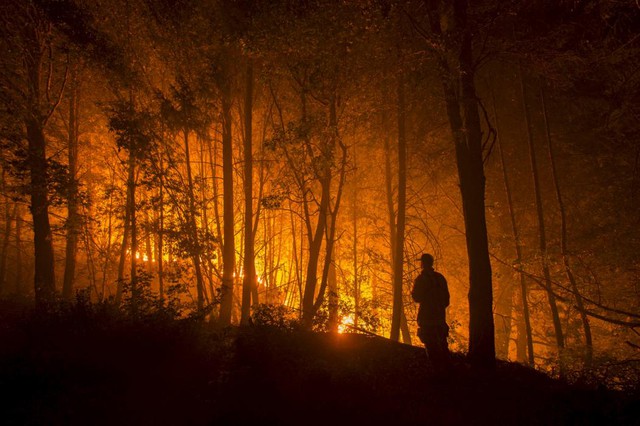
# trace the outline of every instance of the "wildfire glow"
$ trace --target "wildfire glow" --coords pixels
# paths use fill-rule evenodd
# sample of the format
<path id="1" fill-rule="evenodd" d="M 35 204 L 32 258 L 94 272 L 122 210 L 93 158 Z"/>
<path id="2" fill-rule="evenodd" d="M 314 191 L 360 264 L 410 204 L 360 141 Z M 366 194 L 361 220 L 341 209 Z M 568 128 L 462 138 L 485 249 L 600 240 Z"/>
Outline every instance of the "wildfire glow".
<path id="1" fill-rule="evenodd" d="M 352 314 L 349 314 L 349 315 L 342 317 L 342 320 L 338 327 L 338 333 L 344 333 L 349 330 L 349 328 L 353 326 L 354 324 L 354 319 Z"/>

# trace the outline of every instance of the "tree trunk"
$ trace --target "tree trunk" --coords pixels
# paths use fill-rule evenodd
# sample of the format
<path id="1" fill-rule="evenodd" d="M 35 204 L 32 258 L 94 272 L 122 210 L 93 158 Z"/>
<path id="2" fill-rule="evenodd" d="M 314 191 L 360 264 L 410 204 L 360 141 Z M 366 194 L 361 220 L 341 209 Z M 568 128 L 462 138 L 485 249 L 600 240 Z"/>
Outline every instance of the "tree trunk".
<path id="1" fill-rule="evenodd" d="M 22 282 L 22 224 L 23 220 L 22 215 L 22 210 L 20 205 L 16 205 L 15 216 L 15 248 L 16 252 L 15 265 L 15 280 L 14 285 L 16 294 L 21 295 L 25 292 L 26 288 Z"/>
<path id="2" fill-rule="evenodd" d="M 328 281 L 329 293 L 329 299 L 328 297 L 329 304 L 328 331 L 333 333 L 337 332 L 340 320 L 339 313 L 339 298 L 336 268 L 335 263 L 332 262 L 329 267 Z"/>
<path id="3" fill-rule="evenodd" d="M 111 256 L 113 223 L 113 190 L 111 189 L 109 193 L 107 224 L 106 247 L 104 251 L 104 258 L 101 267 L 102 276 L 101 285 L 101 296 L 100 301 L 103 301 L 105 297 L 107 277 L 108 277 L 108 272 L 111 268 Z M 114 178 L 114 174 L 112 171 L 110 183 L 111 188 L 113 188 Z"/>
<path id="4" fill-rule="evenodd" d="M 306 275 L 302 305 L 303 317 L 303 323 L 306 328 L 311 328 L 313 322 L 314 310 L 314 301 L 317 284 L 317 272 L 324 232 L 327 220 L 327 212 L 329 200 L 330 181 L 324 178 L 322 184 L 322 194 L 316 227 L 313 237 L 309 239 L 309 255 L 307 265 Z M 309 228 L 309 222 L 306 227 Z"/>
<path id="5" fill-rule="evenodd" d="M 333 262 L 333 256 L 336 239 L 337 219 L 341 201 L 346 175 L 347 149 L 341 140 L 338 131 L 337 112 L 336 97 L 335 93 L 330 102 L 330 115 L 329 126 L 331 130 L 330 144 L 328 151 L 333 161 L 336 145 L 339 145 L 342 153 L 339 180 L 333 210 L 331 207 L 331 179 L 332 177 L 331 166 L 329 162 L 324 166 L 327 185 L 328 201 L 327 212 L 323 219 L 327 221 L 325 235 L 325 256 L 321 284 L 318 294 L 317 299 L 313 305 L 313 311 L 309 318 L 313 318 L 319 309 L 324 300 L 330 269 Z"/>
<path id="6" fill-rule="evenodd" d="M 146 256 L 145 267 L 146 272 L 150 274 L 154 274 L 153 259 L 153 246 L 151 240 L 152 229 L 151 225 L 151 221 L 149 213 L 149 208 L 144 208 L 144 240 Z M 146 205 L 147 196 L 145 191 L 144 193 L 143 198 L 143 203 Z"/>
<path id="7" fill-rule="evenodd" d="M 213 287 L 213 275 L 220 281 L 223 275 L 220 271 L 221 252 L 224 253 L 224 244 L 219 207 L 219 193 L 217 169 L 218 153 L 218 145 L 215 136 L 207 145 L 212 185 L 214 224 L 214 234 L 216 239 L 219 243 L 216 249 L 215 256 L 215 264 L 212 258 L 207 257 L 207 264 L 212 271 L 212 279 L 211 286 Z M 210 318 L 211 322 L 215 321 L 215 317 L 219 319 L 219 310 L 217 311 L 214 306 Z M 210 293 L 214 294 L 213 288 Z"/>
<path id="8" fill-rule="evenodd" d="M 47 160 L 45 150 L 46 143 L 43 126 L 39 120 L 30 117 L 26 122 L 28 145 L 28 160 L 31 178 L 30 186 L 31 210 L 33 221 L 35 268 L 34 283 L 36 306 L 45 309 L 54 301 L 56 292 L 55 284 L 54 257 L 52 238 L 53 238 L 50 225 L 48 208 L 49 208 L 47 175 Z"/>
<path id="9" fill-rule="evenodd" d="M 43 33 L 42 29 L 37 25 L 25 28 L 25 35 L 27 46 L 23 61 L 27 87 L 27 110 L 24 116 L 24 121 L 28 145 L 27 160 L 30 176 L 30 185 L 29 190 L 31 203 L 30 208 L 33 220 L 35 270 L 34 275 L 34 286 L 36 307 L 40 309 L 47 309 L 55 299 L 56 294 L 53 241 L 49 217 L 48 180 L 48 163 L 46 153 L 46 141 L 44 130 L 48 118 L 52 114 L 55 107 L 44 101 L 49 99 L 49 86 L 41 84 L 43 61 L 43 56 L 46 51 L 47 35 Z M 51 107 L 51 111 L 43 111 L 43 104 Z"/>
<path id="10" fill-rule="evenodd" d="M 137 278 L 137 270 L 136 257 L 138 248 L 137 247 L 137 234 L 135 189 L 136 185 L 135 178 L 135 155 L 131 146 L 129 156 L 129 171 L 127 185 L 128 195 L 127 199 L 128 203 L 131 239 L 130 244 L 130 277 L 131 299 L 131 312 L 133 315 L 137 315 L 138 309 L 138 300 L 139 296 Z"/>
<path id="11" fill-rule="evenodd" d="M 201 268 L 200 245 L 196 220 L 196 206 L 192 173 L 191 166 L 191 160 L 189 144 L 189 129 L 183 129 L 185 153 L 185 159 L 188 185 L 189 211 L 187 221 L 190 237 L 192 241 L 192 251 L 191 256 L 196 277 L 197 308 L 200 312 L 204 306 L 204 288 L 203 277 Z"/>
<path id="12" fill-rule="evenodd" d="M 201 217 L 201 228 L 207 235 L 210 231 L 209 227 L 208 206 L 208 197 L 206 191 L 207 187 L 206 183 L 209 178 L 205 162 L 205 142 L 204 138 L 198 138 L 199 156 L 199 171 L 202 183 L 200 186 L 200 201 L 199 206 Z M 203 280 L 206 276 L 207 280 L 205 287 L 205 294 L 208 289 L 212 302 L 215 297 L 215 292 L 213 284 L 213 269 L 211 266 L 211 260 L 208 255 L 206 260 L 203 252 L 202 254 L 201 259 L 201 268 L 203 271 Z"/>
<path id="13" fill-rule="evenodd" d="M 522 317 L 524 328 L 523 330 L 526 336 L 526 363 L 533 366 L 535 358 L 534 359 L 533 341 L 528 299 L 528 288 L 524 272 L 520 270 L 519 274 L 520 282 L 520 302 L 522 310 Z M 517 227 L 512 197 L 503 149 L 499 139 L 497 148 L 499 152 L 504 183 L 507 196 L 510 220 L 514 240 L 516 255 L 516 262 L 521 270 L 522 265 L 522 251 L 520 241 L 520 235 Z M 520 337 L 521 332 L 517 333 Z"/>
<path id="14" fill-rule="evenodd" d="M 395 261 L 396 233 L 395 204 L 393 198 L 393 181 L 391 163 L 391 150 L 389 138 L 385 136 L 384 139 L 385 161 L 385 190 L 387 205 L 390 245 L 390 251 L 391 281 L 394 282 Z"/>
<path id="15" fill-rule="evenodd" d="M 511 228 L 514 240 L 516 255 L 516 263 L 520 269 L 519 273 L 520 285 L 520 299 L 522 311 L 522 324 L 518 324 L 518 340 L 525 336 L 526 346 L 526 356 L 519 344 L 517 350 L 519 359 L 525 359 L 527 364 L 531 366 L 535 364 L 532 333 L 529 308 L 527 293 L 528 294 L 526 278 L 522 269 L 522 253 L 519 230 L 517 226 L 510 183 L 500 134 L 499 120 L 498 118 L 495 99 L 492 92 L 495 126 L 498 131 L 496 143 L 498 149 L 509 213 Z"/>
<path id="16" fill-rule="evenodd" d="M 2 242 L 2 245 L 0 253 L 0 295 L 7 292 L 7 260 L 12 226 L 12 222 L 16 214 L 18 206 L 16 202 L 13 205 L 13 211 L 11 210 L 9 201 L 7 198 L 5 206 L 5 225 Z"/>
<path id="17" fill-rule="evenodd" d="M 560 247 L 565 273 L 570 284 L 580 315 L 584 331 L 585 347 L 584 359 L 585 361 L 585 366 L 590 367 L 593 359 L 593 346 L 591 329 L 589 319 L 585 312 L 584 303 L 571 268 L 567 246 L 567 230 L 566 211 L 557 175 L 557 171 L 546 107 L 544 87 L 541 87 L 541 100 L 547 143 L 548 152 L 551 168 L 551 173 L 560 214 L 561 226 Z"/>
<path id="18" fill-rule="evenodd" d="M 160 152 L 159 164 L 160 170 L 159 195 L 158 196 L 158 205 L 156 209 L 158 212 L 158 224 L 157 233 L 156 256 L 158 276 L 159 296 L 163 304 L 165 295 L 164 282 L 164 261 L 163 257 L 164 247 L 164 174 L 164 169 L 163 153 Z M 161 131 L 162 137 L 164 139 L 164 131 Z"/>
<path id="19" fill-rule="evenodd" d="M 86 259 L 86 266 L 88 271 L 89 285 L 89 297 L 92 288 L 96 297 L 96 300 L 100 300 L 102 296 L 98 291 L 97 284 L 96 270 L 92 246 L 91 231 L 87 222 L 83 220 L 81 228 L 85 247 Z M 91 211 L 87 211 L 83 209 L 82 213 L 84 217 L 92 217 Z"/>
<path id="20" fill-rule="evenodd" d="M 241 324 L 248 324 L 250 314 L 252 290 L 257 286 L 256 280 L 254 238 L 253 227 L 253 181 L 252 124 L 253 94 L 253 66 L 249 61 L 246 78 L 246 89 L 244 111 L 245 127 L 244 150 L 244 190 L 245 206 L 244 229 L 244 263 L 243 267 L 244 273 L 243 282 L 241 316 Z"/>
<path id="21" fill-rule="evenodd" d="M 521 362 L 530 366 L 534 366 L 535 360 L 531 361 L 531 355 L 529 349 L 532 349 L 532 342 L 529 338 L 530 334 L 527 333 L 526 322 L 524 315 L 524 305 L 522 299 L 522 278 L 521 281 L 521 291 L 516 296 L 516 303 L 519 309 L 516 324 L 517 335 L 516 340 L 516 358 L 517 362 Z M 530 342 L 531 346 L 528 346 Z M 526 287 L 526 280 L 525 285 Z"/>
<path id="22" fill-rule="evenodd" d="M 13 217 L 16 215 L 17 203 L 14 204 L 13 213 L 10 207 L 11 203 L 7 195 L 6 176 L 6 171 L 4 163 L 0 177 L 0 194 L 4 195 L 5 201 L 4 207 L 5 211 L 5 228 L 3 234 L 2 245 L 0 253 L 0 295 L 7 292 L 6 277 L 7 276 L 6 269 L 8 253 L 8 243 L 9 245 Z"/>
<path id="23" fill-rule="evenodd" d="M 303 205 L 305 212 L 305 216 L 308 240 L 309 240 L 309 253 L 302 305 L 303 324 L 305 328 L 310 329 L 312 326 L 315 313 L 314 304 L 317 286 L 317 280 L 318 266 L 323 239 L 327 222 L 330 205 L 330 195 L 332 175 L 331 169 L 327 164 L 319 170 L 316 170 L 321 187 L 321 198 L 319 206 L 318 216 L 315 230 L 312 235 L 311 226 L 311 218 L 309 213 L 307 196 L 305 188 L 301 188 L 303 192 Z M 307 118 L 305 93 L 303 92 L 301 96 L 302 110 L 302 119 L 305 123 Z M 306 141 L 307 147 L 309 149 L 309 141 Z M 331 117 L 330 122 L 335 118 Z"/>
<path id="24" fill-rule="evenodd" d="M 130 218 L 131 212 L 129 207 L 130 203 L 130 194 L 128 190 L 127 191 L 124 222 L 123 224 L 124 230 L 123 228 L 122 242 L 120 248 L 120 254 L 119 258 L 116 288 L 115 302 L 116 306 L 121 304 L 122 300 L 124 281 L 124 271 L 126 262 L 126 258 L 130 229 Z"/>
<path id="25" fill-rule="evenodd" d="M 403 343 L 410 345 L 411 345 L 411 336 L 408 324 L 404 307 L 403 308 L 401 314 L 401 334 Z"/>
<path id="26" fill-rule="evenodd" d="M 354 140 L 353 151 L 353 166 L 355 175 L 353 181 L 352 208 L 352 217 L 353 239 L 352 251 L 353 273 L 354 310 L 354 317 L 353 321 L 356 328 L 359 326 L 360 302 L 360 286 L 358 272 L 359 274 L 358 253 L 358 216 L 357 212 L 358 206 L 358 182 L 357 151 L 356 143 Z"/>
<path id="27" fill-rule="evenodd" d="M 72 72 L 72 82 L 70 90 L 69 107 L 68 140 L 68 169 L 69 177 L 67 201 L 66 241 L 65 260 L 65 266 L 62 293 L 63 298 L 68 301 L 72 299 L 76 265 L 76 258 L 78 242 L 78 237 L 80 233 L 81 218 L 79 212 L 79 203 L 78 194 L 79 190 L 78 175 L 78 128 L 79 124 L 78 117 L 78 82 L 75 68 Z"/>
<path id="28" fill-rule="evenodd" d="M 527 134 L 532 181 L 534 188 L 535 202 L 539 231 L 539 248 L 545 284 L 554 327 L 559 360 L 560 372 L 563 373 L 564 369 L 564 338 L 558 309 L 552 287 L 551 278 L 548 263 L 546 240 L 546 233 L 544 219 L 544 211 L 542 203 L 542 198 L 539 181 L 539 175 L 535 151 L 531 118 L 529 107 L 527 101 L 527 96 L 522 67 L 520 64 L 519 71 L 521 94 L 527 129 Z"/>
<path id="29" fill-rule="evenodd" d="M 393 261 L 393 304 L 392 319 L 390 335 L 391 340 L 398 341 L 400 334 L 400 329 L 403 310 L 403 276 L 404 254 L 404 243 L 406 212 L 406 155 L 406 135 L 405 122 L 406 118 L 404 88 L 404 83 L 401 76 L 398 76 L 397 91 L 398 155 L 398 204 L 397 223 Z"/>
<path id="30" fill-rule="evenodd" d="M 231 111 L 232 102 L 231 95 L 230 78 L 227 72 L 224 77 L 225 81 L 222 88 L 222 102 L 223 130 L 222 134 L 223 144 L 223 211 L 224 233 L 223 262 L 223 276 L 221 292 L 220 323 L 223 327 L 231 324 L 231 320 L 233 304 L 234 281 L 235 265 L 234 217 L 233 176 L 233 157 Z"/>
<path id="31" fill-rule="evenodd" d="M 478 99 L 475 89 L 471 30 L 467 24 L 467 0 L 455 0 L 453 7 L 453 18 L 455 22 L 450 27 L 460 32 L 460 37 L 449 37 L 449 34 L 444 34 L 441 25 L 442 13 L 437 0 L 430 0 L 428 4 L 429 21 L 434 34 L 449 42 L 445 52 L 439 57 L 440 72 L 448 117 L 455 146 L 457 166 L 462 200 L 469 267 L 469 357 L 474 368 L 487 368 L 491 369 L 495 367 L 495 353 L 491 264 L 489 257 L 484 198 L 485 194 L 485 179 L 483 165 L 482 136 L 478 106 Z"/>
<path id="32" fill-rule="evenodd" d="M 292 241 L 292 255 L 295 267 L 296 282 L 298 291 L 298 295 L 300 302 L 302 299 L 302 265 L 298 255 L 297 242 L 297 231 L 295 226 L 294 215 L 294 210 L 290 201 L 290 206 L 289 210 L 290 214 L 290 222 Z M 291 306 L 292 304 L 293 296 L 290 296 Z"/>

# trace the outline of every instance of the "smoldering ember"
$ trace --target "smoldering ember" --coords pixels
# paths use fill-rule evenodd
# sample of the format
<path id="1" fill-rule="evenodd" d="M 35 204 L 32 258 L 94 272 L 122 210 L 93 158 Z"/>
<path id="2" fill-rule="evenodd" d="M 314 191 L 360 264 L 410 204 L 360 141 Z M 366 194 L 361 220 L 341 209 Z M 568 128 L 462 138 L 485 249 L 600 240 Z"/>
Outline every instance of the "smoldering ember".
<path id="1" fill-rule="evenodd" d="M 5 0 L 0 3 L 0 375 L 2 424 L 362 424 L 640 424 L 640 23 L 640 4 L 633 0 Z"/>

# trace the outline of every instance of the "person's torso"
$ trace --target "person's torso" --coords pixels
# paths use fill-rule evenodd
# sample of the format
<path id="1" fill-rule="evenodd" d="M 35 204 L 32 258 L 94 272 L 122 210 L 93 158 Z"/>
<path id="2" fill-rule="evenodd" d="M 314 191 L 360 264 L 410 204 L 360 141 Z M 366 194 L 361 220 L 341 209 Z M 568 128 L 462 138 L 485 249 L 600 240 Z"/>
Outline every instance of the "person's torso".
<path id="1" fill-rule="evenodd" d="M 446 290 L 443 277 L 438 272 L 431 270 L 424 270 L 418 278 L 425 294 L 424 300 L 420 305 L 418 315 L 418 323 L 425 326 L 425 323 L 435 323 L 444 322 L 446 317 L 446 305 L 444 300 Z"/>

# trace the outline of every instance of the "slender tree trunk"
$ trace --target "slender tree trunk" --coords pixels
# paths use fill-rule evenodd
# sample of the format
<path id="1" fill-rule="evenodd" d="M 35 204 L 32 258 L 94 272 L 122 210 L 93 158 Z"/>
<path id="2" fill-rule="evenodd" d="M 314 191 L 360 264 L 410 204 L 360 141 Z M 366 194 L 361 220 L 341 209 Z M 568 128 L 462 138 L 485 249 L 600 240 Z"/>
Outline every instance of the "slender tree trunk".
<path id="1" fill-rule="evenodd" d="M 300 270 L 300 275 L 301 279 L 299 283 L 298 294 L 299 300 L 299 305 L 298 309 L 300 317 L 302 320 L 303 310 L 304 288 L 303 286 L 306 284 L 306 278 L 303 282 L 303 271 L 305 271 L 304 256 L 305 250 L 305 246 L 304 231 L 302 215 L 300 217 L 300 234 L 299 238 L 300 244 L 299 252 Z"/>
<path id="2" fill-rule="evenodd" d="M 570 261 L 567 246 L 567 228 L 566 211 L 557 175 L 557 171 L 553 147 L 545 100 L 544 86 L 540 92 L 547 144 L 548 152 L 551 168 L 551 174 L 554 185 L 555 193 L 559 208 L 561 224 L 560 247 L 565 273 L 570 284 L 578 308 L 584 331 L 585 347 L 584 359 L 587 367 L 591 366 L 593 358 L 593 346 L 591 329 L 589 319 L 585 312 L 584 302 L 578 287 L 570 265 Z"/>
<path id="3" fill-rule="evenodd" d="M 245 207 L 244 230 L 244 269 L 241 315 L 241 324 L 248 324 L 250 314 L 252 290 L 257 286 L 255 266 L 255 255 L 253 225 L 253 173 L 252 132 L 253 86 L 253 65 L 249 62 L 246 78 L 246 89 L 244 111 L 245 117 L 244 162 L 244 189 Z"/>
<path id="4" fill-rule="evenodd" d="M 7 261 L 9 249 L 9 244 L 11 235 L 12 223 L 13 220 L 16 216 L 17 208 L 17 203 L 13 203 L 13 209 L 10 208 L 10 204 L 8 200 L 6 200 L 5 209 L 5 226 L 3 234 L 2 245 L 0 253 L 0 294 L 3 294 L 7 292 Z"/>
<path id="5" fill-rule="evenodd" d="M 89 297 L 92 288 L 97 299 L 94 300 L 100 300 L 101 296 L 98 291 L 96 283 L 97 283 L 95 263 L 93 254 L 92 245 L 91 231 L 87 222 L 88 221 L 83 221 L 81 227 L 83 239 L 85 247 L 85 251 L 87 259 L 86 264 L 88 272 L 89 284 Z M 88 212 L 83 209 L 83 213 L 84 217 L 91 217 L 91 211 Z"/>
<path id="6" fill-rule="evenodd" d="M 357 329 L 359 325 L 360 303 L 360 291 L 359 272 L 358 251 L 358 216 L 357 212 L 358 206 L 358 183 L 357 150 L 356 143 L 354 140 L 353 151 L 353 166 L 355 171 L 355 175 L 353 180 L 352 213 L 353 242 L 352 249 L 353 275 L 354 307 L 354 325 Z"/>
<path id="7" fill-rule="evenodd" d="M 406 155 L 406 136 L 405 123 L 406 117 L 404 91 L 404 83 L 401 76 L 398 77 L 397 98 L 398 142 L 398 208 L 396 234 L 394 251 L 393 298 L 393 307 L 391 329 L 390 336 L 391 340 L 398 341 L 400 336 L 400 331 L 403 308 L 403 277 L 404 255 L 404 241 L 406 214 Z"/>
<path id="8" fill-rule="evenodd" d="M 509 280 L 505 278 L 497 287 L 497 293 L 495 299 L 495 319 L 496 323 L 495 327 L 496 347 L 496 356 L 498 359 L 507 360 L 509 353 L 509 347 L 511 335 L 513 312 L 515 291 L 513 283 Z"/>
<path id="9" fill-rule="evenodd" d="M 265 183 L 265 163 L 264 159 L 265 151 L 265 142 L 267 138 L 267 131 L 268 121 L 267 117 L 271 116 L 272 113 L 273 103 L 266 112 L 263 121 L 263 123 L 260 150 L 261 154 L 261 158 L 259 162 L 259 179 L 258 200 L 262 199 Z M 258 202 L 254 216 L 253 233 L 254 256 L 255 258 L 255 242 L 261 215 L 262 208 L 261 203 Z M 256 279 L 252 288 L 252 305 L 254 308 L 258 306 L 260 302 L 259 296 L 258 277 L 258 272 L 256 272 Z M 254 262 L 254 271 L 255 269 L 255 260 Z"/>
<path id="10" fill-rule="evenodd" d="M 62 297 L 69 302 L 73 297 L 73 292 L 76 264 L 76 258 L 78 243 L 78 237 L 80 233 L 81 219 L 79 212 L 79 202 L 78 198 L 79 186 L 77 172 L 78 174 L 78 103 L 79 105 L 78 84 L 75 68 L 72 72 L 72 83 L 70 88 L 69 109 L 68 138 L 68 169 L 69 177 L 67 201 L 66 242 L 64 280 L 63 278 Z"/>
<path id="11" fill-rule="evenodd" d="M 164 181 L 163 177 L 164 173 L 163 168 L 163 155 L 161 152 L 159 161 L 160 167 L 160 177 L 158 207 L 157 206 L 158 214 L 158 226 L 157 239 L 156 256 L 158 275 L 159 296 L 162 302 L 164 299 L 165 294 L 164 283 L 164 261 L 163 257 L 164 249 Z"/>
<path id="12" fill-rule="evenodd" d="M 270 214 L 268 211 L 265 216 L 264 222 L 263 235 L 263 262 L 265 274 L 264 278 L 265 292 L 265 298 L 268 305 L 273 303 L 271 296 L 270 286 L 271 278 L 271 261 L 270 252 L 271 240 L 272 232 L 270 232 L 270 226 L 271 222 L 270 218 Z"/>
<path id="13" fill-rule="evenodd" d="M 395 208 L 393 198 L 392 182 L 391 163 L 391 151 L 389 141 L 389 139 L 385 137 L 384 141 L 385 157 L 385 189 L 387 205 L 389 229 L 390 233 L 390 243 L 391 275 L 393 279 L 395 268 L 395 264 L 396 232 Z M 400 330 L 403 342 L 406 344 L 411 344 L 411 334 L 408 325 L 404 307 L 404 305 L 401 314 Z M 376 299 L 375 290 L 372 298 Z"/>
<path id="14" fill-rule="evenodd" d="M 309 255 L 307 265 L 307 269 L 302 306 L 303 323 L 306 329 L 311 329 L 315 313 L 314 304 L 317 286 L 317 280 L 318 266 L 323 239 L 327 223 L 330 206 L 332 173 L 331 169 L 328 164 L 316 171 L 321 187 L 321 197 L 315 231 L 312 234 L 311 227 L 311 218 L 308 210 L 306 189 L 302 187 L 303 195 L 303 206 L 305 209 L 305 215 L 306 225 L 309 243 Z M 303 92 L 301 96 L 302 106 L 302 119 L 305 123 L 307 118 L 305 93 Z M 334 130 L 332 124 L 334 117 L 330 118 L 330 127 L 332 131 Z M 309 141 L 305 141 L 309 150 Z M 332 99 L 331 109 L 334 105 Z M 328 248 L 325 252 L 329 253 Z"/>
<path id="15" fill-rule="evenodd" d="M 329 332 L 334 333 L 338 331 L 339 321 L 340 321 L 339 314 L 339 296 L 338 289 L 336 268 L 335 263 L 332 262 L 329 267 L 328 279 L 329 295 L 329 307 L 328 328 Z"/>
<path id="16" fill-rule="evenodd" d="M 191 255 L 196 277 L 197 308 L 200 312 L 204 306 L 204 288 L 203 277 L 201 268 L 200 245 L 196 220 L 196 206 L 192 173 L 191 166 L 191 160 L 189 142 L 189 129 L 183 129 L 185 153 L 186 170 L 187 174 L 189 206 L 188 223 L 189 233 L 191 237 L 193 246 Z"/>
<path id="17" fill-rule="evenodd" d="M 224 243 L 221 222 L 219 204 L 219 193 L 217 169 L 218 151 L 218 144 L 215 136 L 207 146 L 212 184 L 214 223 L 214 235 L 219 243 L 216 252 L 215 264 L 211 258 L 207 258 L 208 265 L 213 272 L 212 275 L 221 281 L 223 275 L 220 271 L 220 260 L 224 257 L 220 254 L 224 252 Z M 219 318 L 220 311 L 214 309 L 210 317 L 212 323 L 216 318 Z M 214 293 L 212 288 L 212 295 Z M 210 284 L 213 286 L 213 282 Z"/>
<path id="18" fill-rule="evenodd" d="M 233 187 L 233 157 L 231 111 L 231 90 L 229 76 L 225 75 L 226 80 L 223 84 L 222 91 L 222 104 L 223 126 L 222 138 L 223 140 L 223 174 L 224 206 L 223 210 L 224 232 L 223 263 L 223 276 L 221 294 L 220 319 L 220 325 L 225 326 L 230 325 L 232 313 L 234 285 L 235 259 Z"/>
<path id="19" fill-rule="evenodd" d="M 145 268 L 147 273 L 153 274 L 154 270 L 153 263 L 153 246 L 151 240 L 152 229 L 151 225 L 151 221 L 148 208 L 145 208 L 144 213 L 144 240 L 146 256 Z M 143 198 L 143 199 L 147 200 L 146 192 Z"/>
<path id="20" fill-rule="evenodd" d="M 200 228 L 206 233 L 210 232 L 209 226 L 208 207 L 208 199 L 206 191 L 207 187 L 206 182 L 208 181 L 207 170 L 205 163 L 205 140 L 202 138 L 198 138 L 199 144 L 199 172 L 201 177 L 200 194 L 201 201 L 199 206 L 200 208 L 202 218 Z M 213 268 L 211 268 L 211 258 L 205 259 L 204 252 L 201 258 L 201 267 L 203 271 L 203 278 L 206 277 L 207 281 L 205 288 L 211 296 L 212 301 L 216 293 L 213 286 Z"/>
<path id="21" fill-rule="evenodd" d="M 309 242 L 309 255 L 307 263 L 306 276 L 302 303 L 303 321 L 306 328 L 311 328 L 313 321 L 313 317 L 315 313 L 313 307 L 317 284 L 317 272 L 324 232 L 327 220 L 327 214 L 330 185 L 327 185 L 327 180 L 323 178 L 322 189 L 322 195 L 315 232 Z M 306 226 L 309 227 L 309 222 Z"/>
<path id="22" fill-rule="evenodd" d="M 100 301 L 103 301 L 105 297 L 107 277 L 111 266 L 111 260 L 112 238 L 113 228 L 112 224 L 113 218 L 113 190 L 112 188 L 109 193 L 107 224 L 106 247 L 104 257 L 101 268 L 102 275 L 101 290 L 101 297 Z M 110 183 L 113 189 L 114 178 L 114 173 L 112 173 Z"/>
<path id="23" fill-rule="evenodd" d="M 403 343 L 410 345 L 412 341 L 404 307 L 403 308 L 401 314 L 401 325 L 400 329 Z"/>
<path id="24" fill-rule="evenodd" d="M 385 137 L 384 139 L 385 159 L 385 190 L 387 206 L 390 242 L 391 275 L 393 283 L 393 274 L 395 270 L 395 258 L 396 236 L 395 204 L 393 198 L 393 188 L 391 165 L 391 151 L 389 138 Z"/>
<path id="25" fill-rule="evenodd" d="M 25 291 L 27 287 L 23 285 L 22 280 L 23 279 L 22 274 L 23 267 L 22 262 L 22 229 L 23 215 L 21 207 L 18 205 L 16 206 L 15 217 L 16 228 L 15 231 L 15 248 L 16 252 L 15 263 L 15 280 L 14 284 L 16 295 L 22 295 Z"/>
<path id="26" fill-rule="evenodd" d="M 292 241 L 292 254 L 295 265 L 296 281 L 298 292 L 299 299 L 302 300 L 302 267 L 301 262 L 299 259 L 297 245 L 297 240 L 298 240 L 296 227 L 295 225 L 293 208 L 290 201 L 290 221 Z M 290 298 L 293 299 L 293 296 Z"/>
<path id="27" fill-rule="evenodd" d="M 522 252 L 519 231 L 517 225 L 509 176 L 507 171 L 505 157 L 500 136 L 500 129 L 495 100 L 492 90 L 492 101 L 494 112 L 495 125 L 498 132 L 496 143 L 500 158 L 500 161 L 508 207 L 509 211 L 510 223 L 513 236 L 516 254 L 516 263 L 519 267 L 520 291 L 520 300 L 522 311 L 522 324 L 518 324 L 518 340 L 525 336 L 526 346 L 526 355 L 521 347 L 517 350 L 519 359 L 525 359 L 528 365 L 533 366 L 535 363 L 532 332 L 528 300 L 528 291 L 526 278 L 522 269 Z M 508 341 L 507 343 L 507 352 L 508 350 Z"/>
<path id="28" fill-rule="evenodd" d="M 482 135 L 478 107 L 478 98 L 475 90 L 474 69 L 475 64 L 472 52 L 472 33 L 467 21 L 467 0 L 456 0 L 453 5 L 453 16 L 454 24 L 449 27 L 459 31 L 459 37 L 451 37 L 443 32 L 441 25 L 442 14 L 437 0 L 429 0 L 427 5 L 432 32 L 447 41 L 446 51 L 439 57 L 440 70 L 447 112 L 455 145 L 456 157 L 462 199 L 469 268 L 469 357 L 474 368 L 486 368 L 491 369 L 495 367 L 495 352 L 491 263 L 489 256 L 485 206 L 485 180 L 483 164 Z"/>
<path id="29" fill-rule="evenodd" d="M 327 221 L 325 228 L 325 256 L 321 284 L 318 293 L 317 299 L 313 305 L 313 311 L 309 318 L 313 318 L 323 303 L 327 286 L 330 267 L 333 263 L 333 256 L 336 239 L 337 219 L 341 201 L 346 175 L 347 149 L 341 140 L 338 131 L 336 96 L 331 98 L 330 107 L 330 118 L 329 125 L 331 132 L 329 151 L 333 157 L 337 145 L 339 145 L 342 153 L 340 163 L 341 164 L 338 185 L 333 210 L 331 207 L 331 181 L 332 175 L 330 164 L 324 165 L 327 184 L 328 202 L 326 213 L 323 219 Z"/>
<path id="30" fill-rule="evenodd" d="M 136 206 L 135 191 L 136 184 L 135 179 L 135 165 L 135 157 L 132 146 L 129 155 L 129 172 L 127 184 L 128 196 L 128 205 L 131 237 L 130 246 L 130 275 L 131 297 L 131 310 L 133 315 L 137 315 L 138 309 L 138 302 L 139 296 L 137 278 L 137 268 L 136 257 L 138 249 L 137 240 Z"/>
<path id="31" fill-rule="evenodd" d="M 533 363 L 530 361 L 529 346 L 529 334 L 527 334 L 526 322 L 524 316 L 524 305 L 522 301 L 522 292 L 520 291 L 516 296 L 516 303 L 519 309 L 516 324 L 517 333 L 516 342 L 516 360 L 527 365 L 534 366 L 535 358 Z"/>
<path id="32" fill-rule="evenodd" d="M 213 205 L 214 209 L 215 231 L 216 239 L 221 242 L 224 247 L 223 234 L 221 224 L 219 208 L 219 197 L 218 182 L 217 167 L 216 167 L 218 159 L 217 154 L 218 152 L 217 145 L 215 137 L 208 145 L 208 149 L 210 168 L 212 179 Z"/>
<path id="33" fill-rule="evenodd" d="M 521 304 L 524 329 L 518 333 L 519 337 L 523 330 L 526 337 L 526 363 L 532 366 L 534 365 L 534 355 L 532 331 L 528 300 L 528 287 L 524 273 L 521 269 L 519 274 L 520 282 L 520 304 Z M 498 140 L 498 149 L 500 157 L 503 179 L 507 196 L 510 220 L 514 241 L 516 253 L 516 264 L 521 268 L 522 264 L 522 252 L 519 231 L 517 227 L 511 191 L 504 154 L 500 140 Z"/>
<path id="34" fill-rule="evenodd" d="M 6 269 L 8 253 L 8 246 L 10 239 L 12 220 L 15 215 L 17 207 L 17 203 L 14 204 L 13 213 L 11 210 L 11 205 L 8 195 L 7 197 L 6 172 L 4 163 L 2 166 L 2 171 L 0 177 L 0 194 L 4 195 L 5 201 L 4 207 L 5 225 L 2 241 L 2 247 L 0 253 L 0 295 L 7 292 L 6 277 L 7 276 Z"/>
<path id="35" fill-rule="evenodd" d="M 539 181 L 539 174 L 535 150 L 532 125 L 530 111 L 527 101 L 527 96 L 522 67 L 519 66 L 521 93 L 527 128 L 527 133 L 532 180 L 534 188 L 535 202 L 539 232 L 539 248 L 545 284 L 554 327 L 561 374 L 564 372 L 564 338 L 558 309 L 555 296 L 553 292 L 547 254 L 546 232 L 544 220 L 544 211 L 543 207 Z"/>

